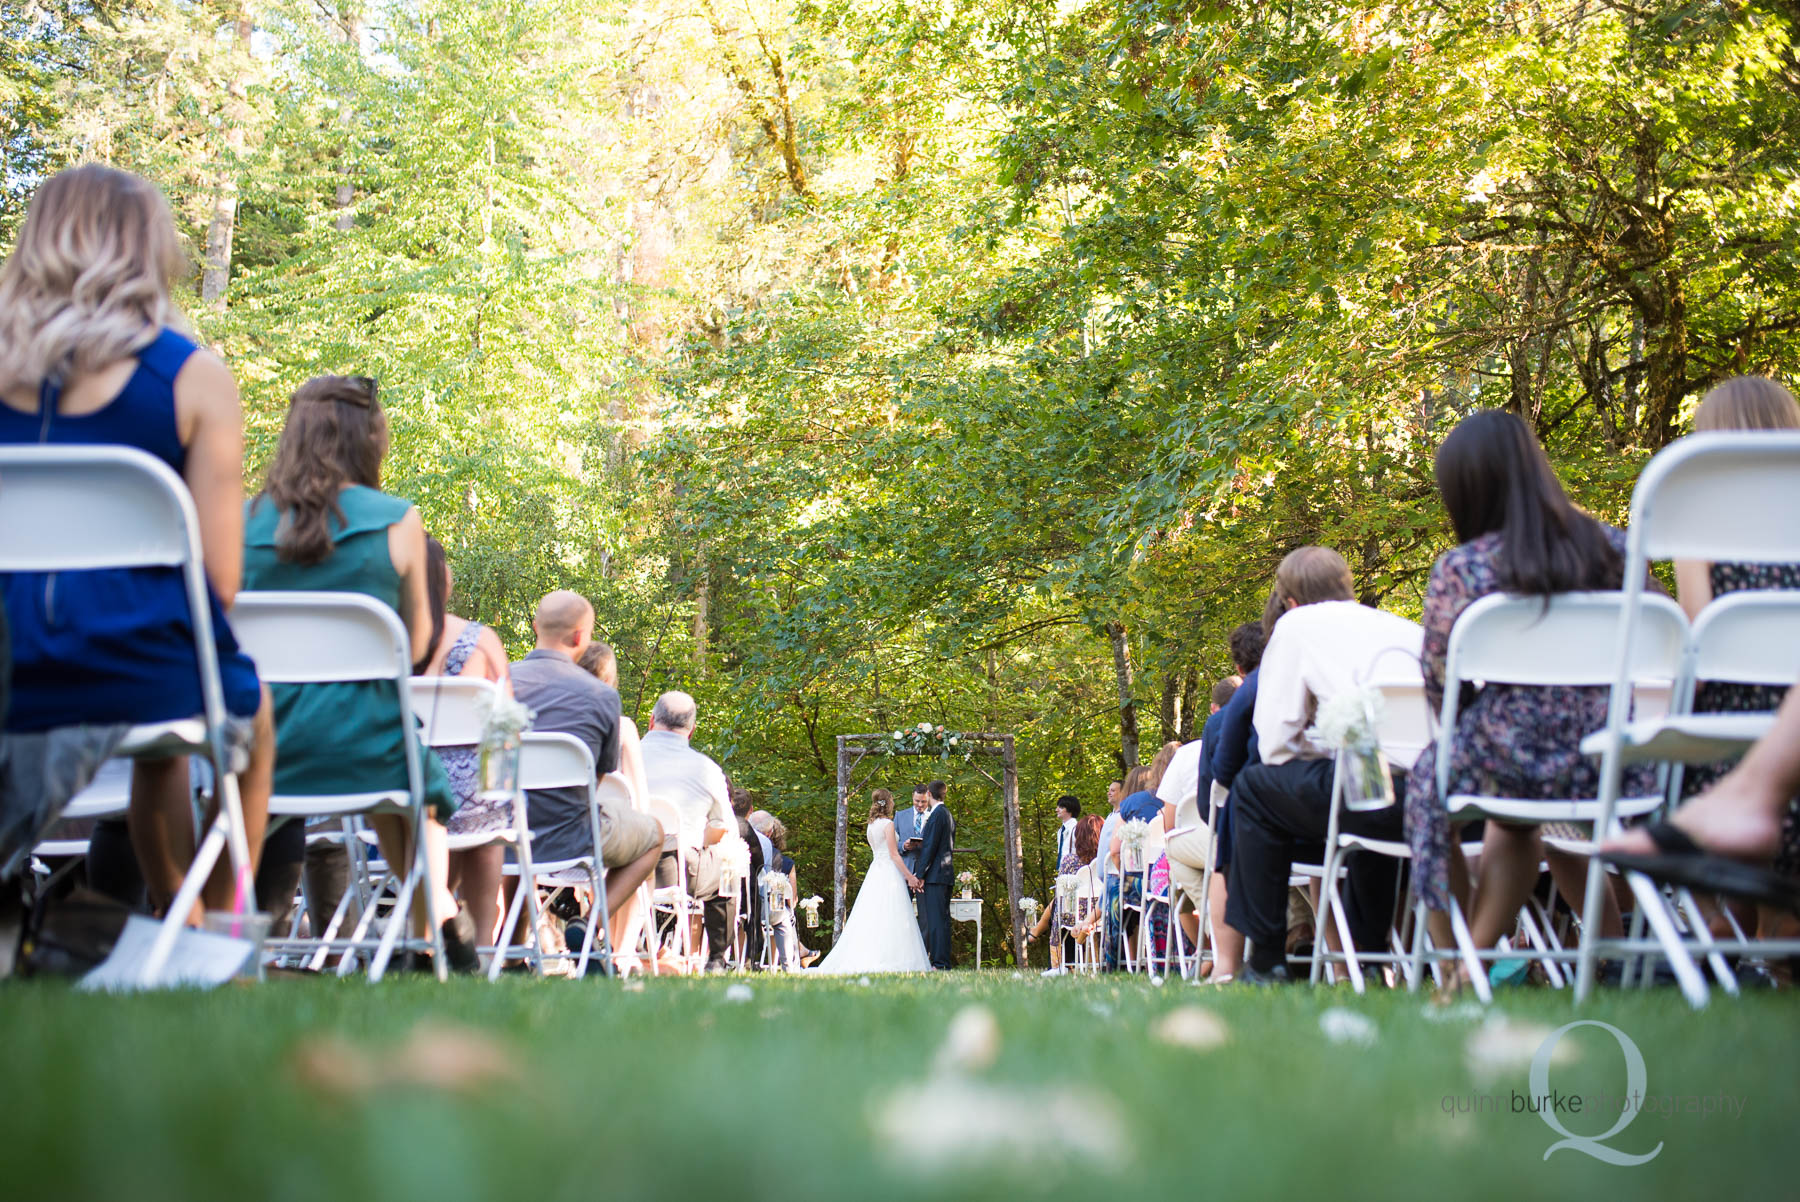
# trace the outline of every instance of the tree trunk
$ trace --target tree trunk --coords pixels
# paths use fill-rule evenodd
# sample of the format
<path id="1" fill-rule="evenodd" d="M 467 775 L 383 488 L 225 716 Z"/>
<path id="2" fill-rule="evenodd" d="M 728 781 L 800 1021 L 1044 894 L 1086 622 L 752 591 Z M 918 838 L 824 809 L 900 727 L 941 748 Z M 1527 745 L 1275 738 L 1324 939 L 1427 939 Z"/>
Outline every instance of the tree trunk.
<path id="1" fill-rule="evenodd" d="M 1121 737 L 1121 767 L 1126 770 L 1139 764 L 1139 733 L 1134 688 L 1134 672 L 1126 629 L 1122 622 L 1107 623 L 1106 629 L 1112 646 L 1118 694 Z"/>
<path id="2" fill-rule="evenodd" d="M 1671 275 L 1665 280 L 1662 313 L 1650 331 L 1644 394 L 1642 430 L 1645 444 L 1653 451 L 1661 449 L 1674 439 L 1679 405 L 1686 392 L 1688 337 L 1684 286 L 1680 277 Z"/>
<path id="3" fill-rule="evenodd" d="M 1199 735 L 1203 720 L 1198 718 L 1202 705 L 1199 673 L 1196 668 L 1191 667 L 1184 673 L 1178 740 L 1183 743 L 1190 742 Z"/>
<path id="4" fill-rule="evenodd" d="M 252 62 L 249 51 L 253 25 L 248 5 L 237 8 L 234 24 L 234 40 L 231 52 L 232 68 L 225 106 L 225 157 L 215 177 L 212 210 L 207 231 L 202 286 L 202 300 L 222 313 L 225 308 L 232 263 L 232 245 L 239 199 L 238 173 L 245 144 L 245 128 L 247 121 L 248 72 Z"/>
<path id="5" fill-rule="evenodd" d="M 709 566 L 705 555 L 702 551 L 698 557 L 698 574 L 695 591 L 695 610 L 693 624 L 693 668 L 697 675 L 705 673 L 710 626 L 709 602 L 710 598 L 710 577 Z"/>
<path id="6" fill-rule="evenodd" d="M 1160 720 L 1161 742 L 1179 741 L 1180 717 L 1179 707 L 1181 678 L 1178 672 L 1171 670 L 1165 677 L 1161 692 L 1159 716 Z"/>

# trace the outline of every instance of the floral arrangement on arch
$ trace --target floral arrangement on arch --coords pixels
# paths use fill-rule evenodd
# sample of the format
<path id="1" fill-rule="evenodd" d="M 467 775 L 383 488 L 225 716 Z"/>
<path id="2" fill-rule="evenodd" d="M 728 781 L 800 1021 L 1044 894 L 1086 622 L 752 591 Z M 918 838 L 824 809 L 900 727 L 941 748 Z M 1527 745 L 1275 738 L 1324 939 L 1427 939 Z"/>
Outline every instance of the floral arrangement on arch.
<path id="1" fill-rule="evenodd" d="M 885 754 L 917 754 L 933 756 L 946 761 L 959 757 L 966 763 L 974 753 L 974 743 L 965 732 L 948 731 L 944 726 L 921 722 L 915 726 L 891 732 Z"/>

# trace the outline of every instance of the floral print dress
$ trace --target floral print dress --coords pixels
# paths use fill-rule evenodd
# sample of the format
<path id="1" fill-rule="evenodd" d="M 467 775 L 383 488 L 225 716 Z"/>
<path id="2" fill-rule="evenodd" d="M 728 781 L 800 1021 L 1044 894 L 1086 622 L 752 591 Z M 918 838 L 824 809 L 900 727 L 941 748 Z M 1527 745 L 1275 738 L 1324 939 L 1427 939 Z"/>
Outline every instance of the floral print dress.
<path id="1" fill-rule="evenodd" d="M 1605 725 L 1609 691 L 1606 687 L 1520 686 L 1494 684 L 1475 690 L 1460 710 L 1449 775 L 1451 792 L 1529 799 L 1594 798 L 1599 790 L 1598 761 L 1579 752 L 1581 738 Z M 1492 532 L 1445 552 L 1433 566 L 1424 607 L 1422 669 L 1431 712 L 1441 710 L 1450 631 L 1462 611 L 1483 596 L 1503 591 L 1498 574 L 1500 535 Z M 1437 788 L 1434 745 L 1417 760 L 1406 781 L 1405 824 L 1414 859 L 1414 878 L 1419 897 L 1433 910 L 1449 909 L 1450 822 Z M 1623 785 L 1624 796 L 1642 796 L 1655 788 L 1655 767 L 1647 765 L 1628 770 Z M 1606 534 L 1623 556 L 1625 535 L 1609 526 Z"/>

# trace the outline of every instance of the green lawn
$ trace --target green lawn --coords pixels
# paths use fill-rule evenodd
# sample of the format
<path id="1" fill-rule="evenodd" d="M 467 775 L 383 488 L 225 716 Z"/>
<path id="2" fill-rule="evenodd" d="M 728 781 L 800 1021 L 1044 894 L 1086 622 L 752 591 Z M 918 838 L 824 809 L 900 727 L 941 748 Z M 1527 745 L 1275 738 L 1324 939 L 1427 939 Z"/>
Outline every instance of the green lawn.
<path id="1" fill-rule="evenodd" d="M 1506 1064 L 1485 1085 L 1472 1076 L 1466 1047 L 1483 1019 L 1465 1005 L 1444 1013 L 1408 995 L 1151 987 L 1139 980 L 1045 980 L 990 971 L 871 983 L 754 979 L 750 1001 L 726 999 L 731 981 L 570 982 L 284 981 L 207 993 L 98 998 L 40 982 L 0 987 L 0 1198 L 158 1200 L 332 1198 L 455 1199 L 1072 1197 L 1384 1197 L 1455 1198 L 1794 1197 L 1800 1188 L 1788 1141 L 1800 1116 L 1800 1000 L 1761 994 L 1691 1013 L 1671 991 L 1609 996 L 1581 1014 L 1618 1025 L 1642 1048 L 1650 1094 L 1729 1095 L 1744 1101 L 1740 1117 L 1645 1113 L 1609 1143 L 1632 1154 L 1664 1148 L 1644 1167 L 1614 1167 L 1570 1150 L 1543 1157 L 1556 1136 L 1533 1114 L 1446 1115 L 1445 1095 L 1527 1093 L 1525 1064 Z M 420 1025 L 457 1024 L 525 1070 L 527 1083 L 465 1093 L 413 1083 L 333 1090 L 314 1083 L 303 1062 L 373 1075 Z M 993 1011 L 1003 1038 L 993 1067 L 964 1079 L 931 1076 L 945 1021 L 975 1003 Z M 1626 1072 L 1615 1040 L 1593 1027 L 1566 1036 L 1574 1060 L 1552 1070 L 1556 1090 L 1621 1093 Z M 1204 1054 L 1158 1042 L 1147 1033 L 1165 1010 L 1201 1004 L 1225 1022 L 1231 1041 Z M 1514 1023 L 1557 1027 L 1574 1016 L 1567 996 L 1535 991 L 1506 994 L 1494 1011 Z M 1319 1016 L 1338 1005 L 1370 1018 L 1378 1034 L 1369 1048 L 1327 1040 Z M 1563 1117 L 1574 1132 L 1598 1133 L 1611 1119 Z M 945 1142 L 962 1147 L 963 1161 L 932 1155 Z"/>

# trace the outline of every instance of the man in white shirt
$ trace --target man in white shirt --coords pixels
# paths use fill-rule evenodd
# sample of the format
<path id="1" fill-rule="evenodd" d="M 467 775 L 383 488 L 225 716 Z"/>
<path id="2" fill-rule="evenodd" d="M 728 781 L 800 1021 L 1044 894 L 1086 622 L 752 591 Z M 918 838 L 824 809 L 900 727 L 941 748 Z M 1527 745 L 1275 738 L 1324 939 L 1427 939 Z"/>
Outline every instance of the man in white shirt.
<path id="1" fill-rule="evenodd" d="M 1242 769 L 1233 787 L 1234 831 L 1226 921 L 1254 944 L 1239 977 L 1254 985 L 1286 980 L 1287 884 L 1293 862 L 1321 862 L 1327 829 L 1334 764 L 1331 749 L 1315 745 L 1306 733 L 1323 703 L 1374 681 L 1418 680 L 1422 630 L 1417 624 L 1357 603 L 1348 566 L 1339 554 L 1325 547 L 1303 547 L 1283 559 L 1263 622 L 1270 637 L 1262 658 L 1253 720 L 1262 763 Z M 1345 913 L 1359 946 L 1380 944 L 1394 905 L 1397 862 L 1387 857 L 1364 855 L 1349 858 Z M 1379 811 L 1343 811 L 1338 824 L 1342 832 L 1394 840 L 1404 839 L 1402 804 Z M 1403 773 L 1395 773 L 1396 795 L 1404 788 Z"/>
<path id="2" fill-rule="evenodd" d="M 659 697 L 654 706 L 650 730 L 642 736 L 640 749 L 650 797 L 670 803 L 680 819 L 673 849 L 666 847 L 657 869 L 657 887 L 669 887 L 678 881 L 673 855 L 680 854 L 686 864 L 688 893 L 704 902 L 705 929 L 710 949 L 708 971 L 725 971 L 728 942 L 729 899 L 720 896 L 721 865 L 739 841 L 723 770 L 710 757 L 692 748 L 690 741 L 697 723 L 697 707 L 691 695 L 673 690 Z"/>
<path id="3" fill-rule="evenodd" d="M 1055 862 L 1056 871 L 1060 872 L 1062 861 L 1074 851 L 1074 834 L 1081 811 L 1080 801 L 1072 795 L 1064 795 L 1058 799 L 1056 808 L 1059 821 Z"/>

